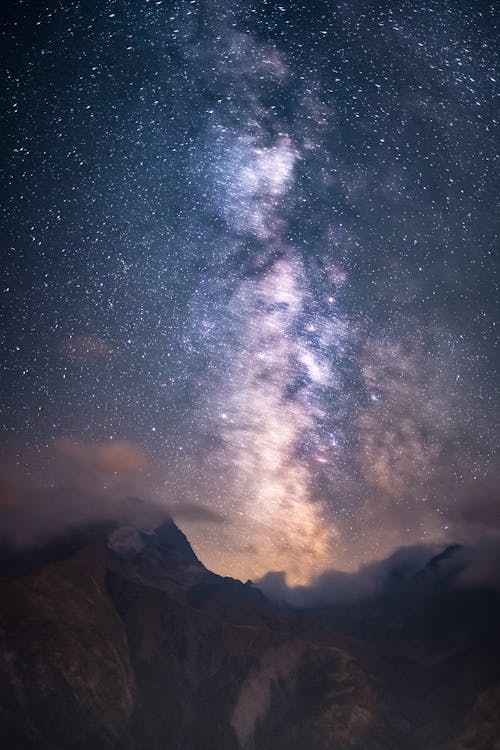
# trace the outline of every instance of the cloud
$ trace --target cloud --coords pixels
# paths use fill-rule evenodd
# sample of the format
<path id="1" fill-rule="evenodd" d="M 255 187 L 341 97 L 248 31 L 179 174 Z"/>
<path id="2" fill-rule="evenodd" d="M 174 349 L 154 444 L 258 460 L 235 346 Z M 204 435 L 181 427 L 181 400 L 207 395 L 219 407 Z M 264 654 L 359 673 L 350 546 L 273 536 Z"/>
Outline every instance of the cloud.
<path id="1" fill-rule="evenodd" d="M 55 448 L 56 456 L 66 462 L 66 468 L 75 471 L 86 469 L 92 472 L 101 472 L 130 477 L 142 473 L 148 464 L 144 455 L 136 445 L 126 441 L 110 441 L 98 444 L 84 444 L 70 440 L 64 439 L 57 442 Z"/>
<path id="2" fill-rule="evenodd" d="M 254 584 L 272 598 L 287 602 L 297 606 L 310 606 L 324 604 L 349 604 L 372 597 L 403 582 L 419 571 L 436 551 L 436 547 L 426 546 L 413 546 L 399 549 L 386 559 L 361 566 L 357 571 L 351 572 L 328 570 L 317 576 L 309 586 L 288 587 L 285 572 L 270 572 Z"/>
<path id="3" fill-rule="evenodd" d="M 470 587 L 485 586 L 491 588 L 500 589 L 500 541 L 498 537 L 485 540 L 480 544 L 475 545 L 471 550 L 466 550 L 466 559 L 467 563 L 459 575 L 457 583 L 463 587 Z"/>
<path id="4" fill-rule="evenodd" d="M 61 345 L 62 351 L 72 360 L 76 362 L 83 363 L 99 360 L 106 359 L 114 354 L 114 349 L 110 341 L 102 337 L 95 335 L 73 335 L 64 340 Z"/>
<path id="5" fill-rule="evenodd" d="M 21 548 L 41 543 L 71 527 L 93 522 L 112 520 L 147 527 L 157 525 L 166 515 L 166 510 L 153 502 L 137 499 L 149 496 L 149 490 L 146 459 L 138 448 L 131 443 L 123 441 L 113 441 L 97 444 L 85 444 L 64 440 L 57 442 L 52 453 L 50 477 L 46 476 L 43 482 L 9 466 L 0 468 L 0 543 Z"/>
<path id="6" fill-rule="evenodd" d="M 455 500 L 448 510 L 448 516 L 455 529 L 461 534 L 465 533 L 469 536 L 480 534 L 500 534 L 500 490 L 498 484 L 486 481 L 474 483 L 466 488 Z"/>
<path id="7" fill-rule="evenodd" d="M 346 605 L 374 598 L 382 594 L 393 593 L 431 582 L 458 588 L 471 587 L 483 587 L 500 589 L 500 545 L 497 540 L 489 539 L 470 546 L 452 545 L 440 550 L 436 545 L 417 545 L 398 549 L 386 559 L 363 565 L 355 572 L 328 570 L 320 575 L 308 586 L 288 586 L 284 571 L 270 572 L 254 584 L 271 598 L 300 607 L 319 606 L 329 604 Z"/>

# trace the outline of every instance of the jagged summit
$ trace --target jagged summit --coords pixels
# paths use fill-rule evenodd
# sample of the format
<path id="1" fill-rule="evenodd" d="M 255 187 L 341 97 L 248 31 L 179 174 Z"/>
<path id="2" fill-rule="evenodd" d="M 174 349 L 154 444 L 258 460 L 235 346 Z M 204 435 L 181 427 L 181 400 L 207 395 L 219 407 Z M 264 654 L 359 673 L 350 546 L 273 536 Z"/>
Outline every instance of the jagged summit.
<path id="1" fill-rule="evenodd" d="M 171 562 L 201 565 L 187 538 L 171 518 L 164 515 L 164 519 L 155 527 L 150 524 L 145 526 L 138 523 L 122 522 L 110 519 L 70 526 L 20 547 L 14 546 L 6 539 L 0 539 L 0 571 L 4 574 L 12 572 L 17 568 L 28 570 L 45 563 L 64 559 L 75 553 L 78 549 L 91 544 L 104 544 L 119 554 L 132 554 L 147 550 L 156 550 L 169 558 Z"/>
<path id="2" fill-rule="evenodd" d="M 154 546 L 167 554 L 177 561 L 182 561 L 189 564 L 201 565 L 192 548 L 190 543 L 185 535 L 179 528 L 172 519 L 168 519 L 156 528 L 152 534 L 148 535 L 143 534 L 149 546 Z"/>
<path id="3" fill-rule="evenodd" d="M 119 555 L 132 558 L 146 553 L 164 555 L 168 560 L 170 565 L 202 565 L 195 554 L 187 538 L 171 518 L 167 518 L 161 524 L 154 528 L 148 529 L 139 528 L 129 524 L 116 524 L 107 535 L 107 545 L 114 552 Z"/>
<path id="4" fill-rule="evenodd" d="M 460 552 L 464 550 L 464 546 L 458 543 L 449 545 L 442 551 L 431 558 L 426 565 L 424 569 L 436 570 L 446 561 L 452 560 L 452 558 L 456 560 L 457 556 Z"/>

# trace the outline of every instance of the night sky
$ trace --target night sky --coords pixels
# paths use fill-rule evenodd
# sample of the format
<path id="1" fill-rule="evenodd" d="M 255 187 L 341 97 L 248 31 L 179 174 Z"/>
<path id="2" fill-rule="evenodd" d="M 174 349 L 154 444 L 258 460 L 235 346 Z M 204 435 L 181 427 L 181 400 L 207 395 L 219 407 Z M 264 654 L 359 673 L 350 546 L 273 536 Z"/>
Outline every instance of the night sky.
<path id="1" fill-rule="evenodd" d="M 257 578 L 270 570 L 286 570 L 290 583 L 304 583 L 326 568 L 352 569 L 405 545 L 467 541 L 500 533 L 492 522 L 499 484 L 498 316 L 498 16 L 494 3 L 471 0 L 277 2 L 209 0 L 106 2 L 20 0 L 3 5 L 1 31 L 3 99 L 0 114 L 2 137 L 2 455 L 10 484 L 30 483 L 83 508 L 124 489 L 168 507 L 208 567 L 228 575 Z"/>

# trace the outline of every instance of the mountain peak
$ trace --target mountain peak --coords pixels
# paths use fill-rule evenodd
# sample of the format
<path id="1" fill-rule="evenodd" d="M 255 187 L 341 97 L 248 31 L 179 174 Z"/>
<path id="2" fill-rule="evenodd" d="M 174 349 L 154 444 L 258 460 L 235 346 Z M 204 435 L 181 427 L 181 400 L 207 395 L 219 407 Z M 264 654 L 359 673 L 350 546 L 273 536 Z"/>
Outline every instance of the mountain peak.
<path id="1" fill-rule="evenodd" d="M 159 548 L 180 561 L 193 564 L 201 565 L 186 536 L 178 527 L 172 519 L 168 519 L 155 529 L 153 535 L 149 537 L 149 540 L 154 539 Z"/>

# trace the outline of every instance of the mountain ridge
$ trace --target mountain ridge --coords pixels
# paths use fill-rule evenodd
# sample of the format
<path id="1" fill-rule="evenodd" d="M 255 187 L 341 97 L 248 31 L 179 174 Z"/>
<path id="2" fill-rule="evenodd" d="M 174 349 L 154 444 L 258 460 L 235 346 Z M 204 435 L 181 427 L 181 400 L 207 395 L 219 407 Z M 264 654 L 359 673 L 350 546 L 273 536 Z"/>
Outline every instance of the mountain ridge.
<path id="1" fill-rule="evenodd" d="M 73 530 L 33 552 L 2 554 L 3 574 L 0 578 L 0 739 L 3 747 L 19 750 L 62 750 L 92 746 L 97 750 L 154 750 L 167 747 L 182 750 L 290 750 L 307 747 L 316 750 L 420 750 L 492 749 L 492 737 L 499 727 L 478 721 L 488 706 L 498 706 L 500 677 L 492 660 L 487 670 L 485 661 L 497 651 L 490 635 L 481 651 L 472 619 L 461 623 L 461 641 L 446 655 L 438 643 L 435 662 L 422 660 L 418 646 L 408 647 L 408 640 L 425 644 L 429 618 L 435 617 L 436 639 L 450 636 L 461 608 L 458 603 L 449 621 L 440 615 L 437 600 L 444 592 L 412 587 L 404 596 L 389 593 L 374 603 L 300 610 L 272 602 L 252 584 L 218 576 L 202 566 L 186 537 L 169 518 L 157 528 L 144 530 L 130 525 L 101 524 Z M 430 690 L 441 712 L 429 710 L 430 727 L 419 727 L 418 690 Z M 500 611 L 498 597 L 476 594 L 492 634 Z M 460 680 L 464 689 L 455 690 L 463 720 L 449 707 L 453 697 L 451 675 Z M 466 652 L 467 675 L 456 665 Z M 400 689 L 404 673 L 410 676 L 408 689 Z M 421 602 L 430 596 L 433 603 L 420 611 Z M 447 688 L 440 692 L 439 678 Z"/>

